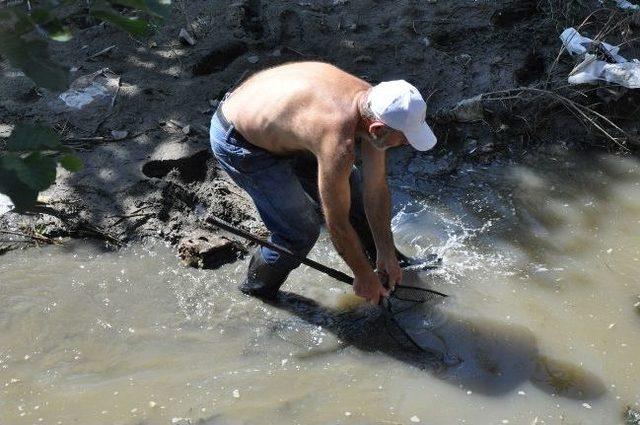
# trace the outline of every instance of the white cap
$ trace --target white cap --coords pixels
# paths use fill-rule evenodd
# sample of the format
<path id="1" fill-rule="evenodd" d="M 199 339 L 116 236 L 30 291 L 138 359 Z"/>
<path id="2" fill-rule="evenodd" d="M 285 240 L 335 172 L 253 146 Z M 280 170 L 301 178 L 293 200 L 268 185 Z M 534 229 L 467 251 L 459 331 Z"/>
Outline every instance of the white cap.
<path id="1" fill-rule="evenodd" d="M 414 86 L 403 80 L 397 80 L 380 83 L 372 88 L 368 97 L 369 105 L 375 117 L 388 126 L 403 133 L 411 145 L 419 151 L 425 151 L 431 149 L 437 142 L 435 135 L 425 121 L 426 115 L 426 103 L 419 92 Z"/>

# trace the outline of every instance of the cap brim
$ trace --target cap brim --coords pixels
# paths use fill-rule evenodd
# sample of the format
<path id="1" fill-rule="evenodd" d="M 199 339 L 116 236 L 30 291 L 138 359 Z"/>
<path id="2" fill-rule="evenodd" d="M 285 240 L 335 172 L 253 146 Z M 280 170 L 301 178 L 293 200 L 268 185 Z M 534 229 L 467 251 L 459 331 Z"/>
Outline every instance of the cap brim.
<path id="1" fill-rule="evenodd" d="M 426 151 L 431 149 L 437 144 L 437 139 L 433 132 L 426 122 L 425 122 L 412 129 L 408 129 L 403 132 L 409 143 L 417 150 L 422 151 Z"/>

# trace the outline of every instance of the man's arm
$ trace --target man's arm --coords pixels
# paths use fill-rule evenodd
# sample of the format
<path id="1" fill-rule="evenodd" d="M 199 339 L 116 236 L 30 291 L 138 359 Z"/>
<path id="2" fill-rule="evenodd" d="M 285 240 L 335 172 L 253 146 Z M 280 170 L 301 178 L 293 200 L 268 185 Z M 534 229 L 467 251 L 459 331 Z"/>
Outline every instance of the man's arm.
<path id="1" fill-rule="evenodd" d="M 391 202 L 386 177 L 386 152 L 375 148 L 371 143 L 362 142 L 363 170 L 363 200 L 368 221 L 373 235 L 377 250 L 377 265 L 378 271 L 386 273 L 389 285 L 393 286 L 402 280 L 402 270 L 399 266 L 396 254 L 391 225 Z"/>
<path id="2" fill-rule="evenodd" d="M 326 222 L 332 240 L 337 251 L 354 273 L 354 292 L 358 295 L 365 298 L 374 304 L 378 304 L 380 297 L 388 295 L 369 263 L 360 243 L 359 239 L 349 220 L 350 202 L 350 193 L 349 178 L 355 157 L 352 141 L 339 144 L 325 144 L 325 151 L 318 155 L 318 168 L 319 190 Z"/>

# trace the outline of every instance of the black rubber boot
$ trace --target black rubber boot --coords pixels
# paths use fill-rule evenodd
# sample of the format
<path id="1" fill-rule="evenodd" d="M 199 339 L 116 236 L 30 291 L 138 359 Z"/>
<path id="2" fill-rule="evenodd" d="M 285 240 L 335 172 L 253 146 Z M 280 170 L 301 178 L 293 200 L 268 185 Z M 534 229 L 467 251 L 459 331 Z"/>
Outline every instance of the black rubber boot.
<path id="1" fill-rule="evenodd" d="M 247 277 L 239 287 L 242 292 L 249 295 L 255 296 L 259 298 L 271 300 L 275 298 L 280 288 L 289 275 L 290 271 L 283 272 L 277 269 L 265 262 L 259 248 L 253 252 L 247 271 Z"/>

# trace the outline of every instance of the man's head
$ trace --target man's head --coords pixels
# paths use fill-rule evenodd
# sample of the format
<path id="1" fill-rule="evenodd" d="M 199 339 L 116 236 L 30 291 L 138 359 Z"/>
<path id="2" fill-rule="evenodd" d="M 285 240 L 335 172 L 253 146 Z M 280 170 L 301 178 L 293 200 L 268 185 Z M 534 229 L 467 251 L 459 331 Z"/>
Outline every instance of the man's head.
<path id="1" fill-rule="evenodd" d="M 367 130 L 371 137 L 372 142 L 377 148 L 382 149 L 401 145 L 406 141 L 416 149 L 422 151 L 431 149 L 436 143 L 437 139 L 425 121 L 426 113 L 426 104 L 419 92 L 415 87 L 403 80 L 397 80 L 378 84 L 369 90 L 363 110 L 363 117 L 367 119 Z"/>

